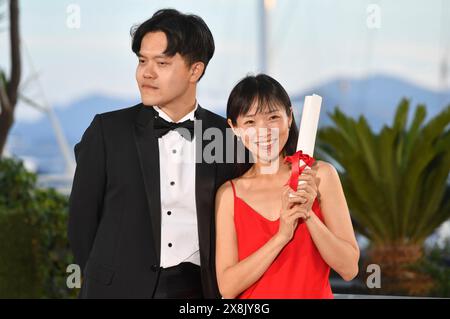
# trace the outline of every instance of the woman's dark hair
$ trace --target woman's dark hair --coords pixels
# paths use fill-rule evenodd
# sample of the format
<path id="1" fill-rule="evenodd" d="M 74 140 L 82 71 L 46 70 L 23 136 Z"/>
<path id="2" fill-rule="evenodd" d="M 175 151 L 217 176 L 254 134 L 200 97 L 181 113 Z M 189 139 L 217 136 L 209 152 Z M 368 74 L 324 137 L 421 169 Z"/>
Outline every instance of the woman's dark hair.
<path id="1" fill-rule="evenodd" d="M 278 81 L 267 75 L 263 74 L 259 74 L 255 76 L 247 76 L 240 81 L 232 90 L 228 99 L 227 106 L 227 117 L 235 126 L 238 116 L 247 114 L 255 101 L 257 104 L 257 113 L 267 110 L 270 111 L 278 110 L 280 106 L 285 110 L 288 117 L 292 112 L 290 99 L 287 93 Z M 287 142 L 283 148 L 282 153 L 286 156 L 295 154 L 298 136 L 298 130 L 292 113 L 292 121 Z"/>
<path id="2" fill-rule="evenodd" d="M 131 28 L 130 33 L 132 37 L 132 50 L 137 56 L 139 53 L 142 39 L 147 33 L 160 31 L 165 33 L 167 40 L 167 47 L 164 53 L 169 56 L 173 56 L 178 52 L 184 59 L 189 67 L 196 62 L 204 62 L 205 68 L 199 80 L 203 75 L 207 66 L 214 53 L 215 48 L 214 41 L 212 34 L 205 22 L 199 16 L 191 14 L 184 14 L 174 9 L 160 9 L 152 17 L 141 24 Z"/>

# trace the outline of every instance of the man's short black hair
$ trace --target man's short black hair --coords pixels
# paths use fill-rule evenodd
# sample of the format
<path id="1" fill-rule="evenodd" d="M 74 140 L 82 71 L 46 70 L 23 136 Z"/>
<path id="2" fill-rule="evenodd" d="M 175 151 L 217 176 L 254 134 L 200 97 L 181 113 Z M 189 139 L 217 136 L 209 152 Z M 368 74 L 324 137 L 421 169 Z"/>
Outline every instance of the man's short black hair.
<path id="1" fill-rule="evenodd" d="M 203 62 L 205 66 L 205 70 L 214 53 L 215 48 L 214 41 L 212 34 L 205 22 L 199 16 L 191 14 L 184 14 L 174 9 L 160 9 L 151 18 L 139 25 L 132 27 L 131 31 L 132 41 L 132 50 L 137 56 L 139 53 L 142 39 L 147 33 L 160 31 L 165 33 L 167 40 L 167 47 L 164 53 L 169 56 L 174 56 L 177 52 L 183 57 L 189 66 L 196 62 Z M 203 76 L 204 70 L 201 77 Z"/>

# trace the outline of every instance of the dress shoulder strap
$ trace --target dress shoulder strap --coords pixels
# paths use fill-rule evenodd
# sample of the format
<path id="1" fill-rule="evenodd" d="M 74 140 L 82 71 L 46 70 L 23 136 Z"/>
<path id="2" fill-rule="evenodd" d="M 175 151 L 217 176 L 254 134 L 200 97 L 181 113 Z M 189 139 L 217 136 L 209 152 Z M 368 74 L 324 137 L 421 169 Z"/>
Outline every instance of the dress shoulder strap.
<path id="1" fill-rule="evenodd" d="M 233 184 L 232 180 L 229 181 L 231 184 L 234 196 L 235 197 L 236 197 L 236 193 L 234 183 Z"/>

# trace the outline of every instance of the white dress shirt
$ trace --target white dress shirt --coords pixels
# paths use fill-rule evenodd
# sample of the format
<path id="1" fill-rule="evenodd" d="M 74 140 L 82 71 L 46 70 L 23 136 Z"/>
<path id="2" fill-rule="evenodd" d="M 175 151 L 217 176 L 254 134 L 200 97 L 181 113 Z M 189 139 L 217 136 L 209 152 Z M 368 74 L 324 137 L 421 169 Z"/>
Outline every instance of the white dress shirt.
<path id="1" fill-rule="evenodd" d="M 172 130 L 158 139 L 159 147 L 161 204 L 161 262 L 160 266 L 165 268 L 177 265 L 183 262 L 190 262 L 200 266 L 199 241 L 197 223 L 197 213 L 195 197 L 195 135 L 190 142 L 180 135 L 177 131 Z M 169 122 L 174 122 L 163 110 L 156 106 L 154 107 L 160 117 Z M 182 122 L 189 119 L 194 121 L 194 113 L 198 106 L 196 103 L 195 109 L 178 121 Z"/>

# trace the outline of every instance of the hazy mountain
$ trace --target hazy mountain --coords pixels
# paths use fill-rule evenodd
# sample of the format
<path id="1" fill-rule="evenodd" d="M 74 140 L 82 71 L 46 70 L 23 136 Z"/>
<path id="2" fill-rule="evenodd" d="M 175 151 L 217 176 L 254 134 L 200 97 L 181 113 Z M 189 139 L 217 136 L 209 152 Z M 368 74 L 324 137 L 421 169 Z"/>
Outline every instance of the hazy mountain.
<path id="1" fill-rule="evenodd" d="M 305 95 L 316 93 L 323 97 L 323 101 L 321 117 L 321 125 L 326 125 L 330 124 L 329 116 L 325 113 L 333 110 L 335 106 L 339 106 L 345 113 L 357 117 L 362 114 L 366 117 L 374 130 L 378 130 L 384 124 L 391 124 L 397 106 L 400 100 L 404 97 L 410 99 L 412 108 L 409 113 L 411 117 L 417 104 L 424 103 L 427 107 L 427 119 L 435 115 L 447 105 L 450 104 L 450 91 L 444 92 L 439 92 L 427 89 L 397 78 L 383 75 L 377 75 L 362 79 L 347 79 L 343 78 L 330 81 L 320 86 L 308 90 L 292 96 L 292 101 L 294 105 L 302 105 Z"/>
<path id="2" fill-rule="evenodd" d="M 328 125 L 330 121 L 327 113 L 333 110 L 338 104 L 344 112 L 355 117 L 364 114 L 373 128 L 377 130 L 385 123 L 391 123 L 394 112 L 398 103 L 402 97 L 410 98 L 414 107 L 419 103 L 427 104 L 428 118 L 436 114 L 446 105 L 450 103 L 450 92 L 436 92 L 393 77 L 379 75 L 361 79 L 336 79 L 291 96 L 294 105 L 297 121 L 299 125 L 300 107 L 303 103 L 304 96 L 314 93 L 322 95 L 323 101 L 320 125 Z M 21 156 L 25 155 L 37 158 L 41 166 L 47 166 L 42 170 L 58 170 L 61 165 L 59 151 L 50 121 L 45 116 L 38 121 L 31 123 L 15 123 L 9 143 L 9 148 L 11 153 Z M 139 101 L 131 99 L 121 99 L 100 95 L 90 95 L 65 106 L 58 106 L 54 108 L 62 126 L 69 144 L 73 147 L 80 139 L 84 131 L 92 120 L 95 114 L 131 106 Z M 202 105 L 219 114 L 225 115 L 225 105 Z"/>

